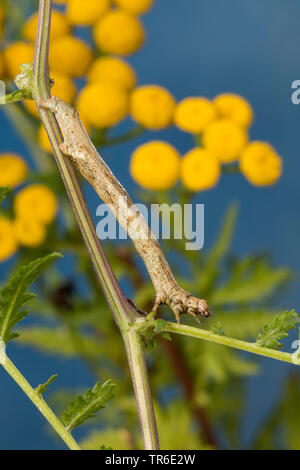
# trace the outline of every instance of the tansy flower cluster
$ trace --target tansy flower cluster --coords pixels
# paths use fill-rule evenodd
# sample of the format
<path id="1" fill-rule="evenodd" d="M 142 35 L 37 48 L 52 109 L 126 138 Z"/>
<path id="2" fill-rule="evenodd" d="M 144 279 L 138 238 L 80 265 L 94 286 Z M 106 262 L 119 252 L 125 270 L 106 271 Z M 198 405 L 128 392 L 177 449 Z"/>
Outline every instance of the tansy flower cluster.
<path id="1" fill-rule="evenodd" d="M 50 75 L 54 82 L 52 94 L 71 104 L 75 104 L 87 128 L 107 129 L 117 124 L 127 117 L 131 108 L 134 116 L 139 120 L 139 97 L 131 99 L 131 93 L 137 85 L 137 78 L 134 70 L 125 58 L 139 51 L 145 40 L 146 34 L 140 16 L 148 12 L 152 7 L 154 0 L 84 0 L 72 0 L 64 1 L 55 2 L 65 6 L 65 9 L 53 9 L 52 13 L 49 58 Z M 0 55 L 0 78 L 13 80 L 20 71 L 20 64 L 33 62 L 38 19 L 38 13 L 34 12 L 23 25 L 22 39 L 8 45 Z M 75 30 L 77 26 L 91 28 L 94 44 L 90 45 L 75 35 Z M 39 115 L 34 102 L 26 99 L 24 106 L 33 116 L 39 119 Z M 51 151 L 46 133 L 40 128 L 39 143 L 47 151 Z M 78 78 L 86 80 L 79 90 L 76 82 Z"/>
<path id="2" fill-rule="evenodd" d="M 30 247 L 36 247 L 42 244 L 46 238 L 47 230 L 47 226 L 54 220 L 57 210 L 57 200 L 55 194 L 47 186 L 40 184 L 31 184 L 19 190 L 16 194 L 13 192 L 14 197 L 12 210 L 13 214 L 13 218 L 6 215 L 0 215 L 0 261 L 4 261 L 16 253 L 19 246 Z M 26 163 L 20 156 L 15 154 L 4 153 L 0 155 L 0 187 L 4 187 L 9 186 L 13 191 L 25 181 L 28 171 Z"/>
<path id="3" fill-rule="evenodd" d="M 140 51 L 146 37 L 141 17 L 153 6 L 154 0 L 61 0 L 53 3 L 64 5 L 64 9 L 53 10 L 49 56 L 50 74 L 54 81 L 52 93 L 67 102 L 75 105 L 88 132 L 97 131 L 100 136 L 129 116 L 139 129 L 159 131 L 174 124 L 179 130 L 193 135 L 196 145 L 186 155 L 180 156 L 177 150 L 168 143 L 159 141 L 149 142 L 136 149 L 132 156 L 130 167 L 132 177 L 141 186 L 150 190 L 166 190 L 171 188 L 180 180 L 187 189 L 193 191 L 207 190 L 216 186 L 226 165 L 230 164 L 240 171 L 250 183 L 259 186 L 272 185 L 280 178 L 282 168 L 281 159 L 273 148 L 266 142 L 249 142 L 249 129 L 253 121 L 253 110 L 247 99 L 232 93 L 223 93 L 211 100 L 201 96 L 187 97 L 178 103 L 167 89 L 155 84 L 138 85 L 136 73 L 125 57 Z M 37 12 L 26 21 L 22 31 L 23 39 L 7 46 L 0 57 L 0 69 L 2 76 L 12 79 L 18 74 L 20 64 L 32 61 L 37 28 Z M 91 28 L 93 44 L 88 44 L 74 35 L 78 26 Z M 44 151 L 51 152 L 50 144 L 44 128 L 40 127 L 37 138 Z M 27 99 L 23 105 L 34 117 L 39 118 L 35 104 Z M 80 79 L 81 88 L 77 87 Z"/>
<path id="4" fill-rule="evenodd" d="M 134 119 L 145 127 L 151 129 L 161 129 L 172 124 L 182 131 L 193 135 L 198 145 L 181 158 L 175 148 L 166 147 L 166 143 L 157 141 L 144 144 L 133 153 L 131 161 L 131 174 L 135 181 L 142 187 L 153 190 L 158 189 L 165 190 L 169 189 L 180 179 L 185 187 L 191 191 L 201 191 L 213 188 L 218 182 L 225 165 L 234 164 L 252 185 L 263 186 L 271 185 L 277 182 L 281 174 L 282 166 L 281 159 L 273 148 L 266 142 L 250 142 L 248 132 L 253 120 L 253 112 L 250 104 L 241 96 L 229 93 L 221 94 L 211 101 L 204 97 L 189 97 L 176 104 L 174 99 L 167 91 L 157 87 L 142 87 L 133 92 L 131 100 L 131 112 Z"/>

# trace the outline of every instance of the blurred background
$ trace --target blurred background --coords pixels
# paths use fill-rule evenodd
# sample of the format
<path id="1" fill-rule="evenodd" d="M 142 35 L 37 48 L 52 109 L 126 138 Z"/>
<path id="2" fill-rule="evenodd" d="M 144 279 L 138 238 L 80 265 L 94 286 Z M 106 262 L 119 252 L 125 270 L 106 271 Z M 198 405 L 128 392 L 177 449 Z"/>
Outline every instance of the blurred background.
<path id="1" fill-rule="evenodd" d="M 214 319 L 220 319 L 227 335 L 252 339 L 265 323 L 264 314 L 255 316 L 252 324 L 249 305 L 261 312 L 299 309 L 299 281 L 300 259 L 298 245 L 300 235 L 299 212 L 299 135 L 298 128 L 300 107 L 291 103 L 292 81 L 300 79 L 298 60 L 300 5 L 298 1 L 266 0 L 188 0 L 156 0 L 152 9 L 141 18 L 148 38 L 143 48 L 128 60 L 135 70 L 140 84 L 158 84 L 168 89 L 178 101 L 187 96 L 205 96 L 210 99 L 223 92 L 232 92 L 244 96 L 254 108 L 255 120 L 250 132 L 251 140 L 269 141 L 283 159 L 283 174 L 276 186 L 261 188 L 250 185 L 241 174 L 225 174 L 215 189 L 197 193 L 193 201 L 205 204 L 205 239 L 204 254 L 209 252 L 220 231 L 221 224 L 231 203 L 238 202 L 239 208 L 232 244 L 228 252 L 228 267 L 220 273 L 220 283 L 229 278 L 232 265 L 251 256 L 257 260 L 263 259 L 273 270 L 291 270 L 291 275 L 282 276 L 284 282 L 272 285 L 272 298 L 264 295 L 261 304 L 254 299 L 243 301 L 230 310 L 231 303 L 213 308 Z M 172 423 L 189 436 L 192 448 L 206 448 L 212 446 L 219 448 L 300 448 L 299 436 L 296 431 L 297 417 L 300 413 L 297 396 L 299 389 L 299 370 L 286 364 L 235 353 L 227 359 L 229 364 L 217 371 L 211 357 L 227 354 L 224 347 L 205 348 L 185 337 L 178 346 L 184 350 L 191 375 L 197 388 L 195 402 L 206 415 L 197 421 L 195 410 L 185 411 L 187 398 L 180 380 L 165 369 L 174 367 L 160 358 L 168 353 L 160 343 L 161 353 L 149 350 L 152 386 L 156 396 L 160 431 L 171 436 L 164 448 L 176 448 L 171 435 Z M 70 389 L 75 391 L 94 385 L 95 377 L 80 355 L 44 350 L 32 338 L 23 344 L 21 338 L 9 345 L 8 354 L 32 384 L 41 383 L 54 373 L 59 374 L 49 396 L 49 402 L 59 409 Z M 27 398 L 4 372 L 0 370 L 1 395 L 0 406 L 0 449 L 60 449 L 65 447 L 51 433 L 43 419 Z M 158 132 L 150 131 L 126 143 L 102 148 L 102 155 L 121 182 L 138 202 L 142 196 L 129 171 L 130 156 L 140 143 L 159 138 L 173 144 L 182 155 L 194 146 L 192 137 L 173 126 Z M 104 429 L 97 442 L 116 448 L 116 434 L 124 446 L 123 428 L 136 429 L 136 418 L 129 384 L 125 386 L 123 374 L 117 370 L 114 377 L 123 399 L 112 400 L 102 418 L 90 428 L 81 428 L 75 436 L 85 440 L 94 431 Z M 89 286 L 82 273 L 87 263 L 74 274 L 79 262 L 76 255 L 67 253 L 59 265 L 60 274 L 49 273 L 51 290 L 62 284 L 68 293 L 65 282 L 71 283 L 75 298 L 89 298 Z M 36 166 L 34 158 L 3 107 L 0 112 L 1 152 L 14 152 L 24 157 L 33 170 Z M 109 319 L 110 314 L 102 298 L 98 301 L 106 330 L 117 338 L 103 343 L 109 349 L 121 348 L 121 343 Z M 50 318 L 35 305 L 35 314 L 23 323 L 25 329 L 49 322 L 61 324 L 60 315 Z M 122 369 L 122 360 L 112 352 L 113 363 L 108 367 L 100 352 L 97 367 L 103 368 L 103 377 L 112 375 L 107 370 Z M 96 209 L 100 201 L 91 188 L 84 188 L 91 213 L 96 223 Z M 134 288 L 120 267 L 120 275 L 125 293 L 141 301 Z M 1 282 L 6 279 L 16 262 L 17 256 L 0 265 Z M 112 130 L 117 136 L 132 128 L 132 121 L 127 119 Z M 247 328 L 239 335 L 239 309 L 247 311 Z M 110 258 L 118 266 L 116 243 L 106 243 Z M 292 341 L 298 337 L 295 331 L 285 340 L 285 350 L 291 352 Z M 144 306 L 151 296 L 148 283 L 142 290 Z M 80 27 L 77 35 L 90 41 L 90 32 Z M 232 321 L 227 330 L 221 318 L 227 311 Z M 162 361 L 161 368 L 154 366 L 153 361 Z M 206 367 L 216 371 L 210 374 L 204 371 Z M 268 282 L 262 275 L 260 283 Z M 190 348 L 182 344 L 191 342 Z M 138 269 L 144 269 L 138 261 Z"/>

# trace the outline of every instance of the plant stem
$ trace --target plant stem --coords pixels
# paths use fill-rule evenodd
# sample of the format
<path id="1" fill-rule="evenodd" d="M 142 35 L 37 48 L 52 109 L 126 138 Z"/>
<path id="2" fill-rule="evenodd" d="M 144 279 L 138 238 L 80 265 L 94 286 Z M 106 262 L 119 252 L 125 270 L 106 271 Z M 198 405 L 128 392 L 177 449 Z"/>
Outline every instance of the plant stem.
<path id="1" fill-rule="evenodd" d="M 62 154 L 59 146 L 62 141 L 61 133 L 57 122 L 53 114 L 39 108 L 40 101 L 49 97 L 49 84 L 48 55 L 52 0 L 40 0 L 39 7 L 39 19 L 34 63 L 33 74 L 33 87 L 32 94 L 39 110 L 41 119 L 44 125 L 51 143 L 54 155 L 64 183 L 76 218 L 91 259 L 110 308 L 122 335 L 130 362 L 130 369 L 134 386 L 144 444 L 147 449 L 158 449 L 158 439 L 153 438 L 155 419 L 148 380 L 145 358 L 142 346 L 134 335 L 130 333 L 129 325 L 133 325 L 138 315 L 134 308 L 125 297 L 112 270 L 102 246 L 98 238 L 72 162 Z"/>
<path id="2" fill-rule="evenodd" d="M 293 355 L 289 353 L 279 351 L 258 346 L 256 343 L 252 343 L 228 337 L 215 334 L 209 331 L 184 325 L 167 322 L 166 325 L 165 331 L 171 333 L 175 333 L 196 338 L 201 339 L 219 344 L 224 345 L 237 349 L 253 353 L 262 356 L 274 359 L 293 364 L 298 365 L 293 359 Z"/>
<path id="3" fill-rule="evenodd" d="M 19 386 L 34 404 L 65 443 L 69 448 L 71 450 L 81 450 L 80 446 L 76 442 L 71 434 L 64 426 L 47 404 L 44 400 L 42 396 L 34 390 L 25 378 L 21 373 L 10 360 L 7 356 L 1 359 L 1 365 Z"/>
<path id="4" fill-rule="evenodd" d="M 144 349 L 141 337 L 134 327 L 131 327 L 125 338 L 125 345 L 127 352 L 128 360 L 131 372 L 133 384 L 137 401 L 139 417 L 141 426 L 144 431 L 143 435 L 144 449 L 147 450 L 159 449 L 158 435 L 157 430 L 149 382 L 144 380 L 147 375 L 147 372 Z"/>

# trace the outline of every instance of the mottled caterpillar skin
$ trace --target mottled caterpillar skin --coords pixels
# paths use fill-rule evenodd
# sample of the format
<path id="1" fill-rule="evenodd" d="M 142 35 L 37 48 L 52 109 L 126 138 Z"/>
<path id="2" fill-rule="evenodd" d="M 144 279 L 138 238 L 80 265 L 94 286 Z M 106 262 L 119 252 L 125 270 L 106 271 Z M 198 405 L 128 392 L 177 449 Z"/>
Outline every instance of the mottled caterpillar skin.
<path id="1" fill-rule="evenodd" d="M 187 291 L 180 287 L 176 281 L 157 240 L 151 231 L 142 215 L 137 209 L 126 191 L 97 152 L 82 124 L 78 113 L 73 107 L 56 97 L 40 101 L 40 107 L 48 110 L 54 113 L 60 127 L 64 140 L 59 149 L 72 159 L 81 173 L 90 183 L 104 202 L 109 205 L 120 224 L 127 232 L 144 262 L 151 278 L 156 292 L 153 310 L 157 311 L 159 305 L 166 304 L 172 309 L 178 322 L 180 322 L 180 315 L 186 313 L 198 320 L 198 315 L 209 318 L 210 312 L 205 300 L 194 297 Z"/>

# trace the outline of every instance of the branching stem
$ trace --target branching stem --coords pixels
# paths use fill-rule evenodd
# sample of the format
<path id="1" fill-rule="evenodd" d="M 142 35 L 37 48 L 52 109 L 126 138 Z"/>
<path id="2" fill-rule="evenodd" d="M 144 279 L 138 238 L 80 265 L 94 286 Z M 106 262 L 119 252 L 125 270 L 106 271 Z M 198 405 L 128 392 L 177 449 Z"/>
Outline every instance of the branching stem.
<path id="1" fill-rule="evenodd" d="M 44 400 L 42 396 L 35 390 L 31 386 L 25 378 L 21 373 L 10 360 L 7 356 L 2 356 L 0 362 L 2 366 L 6 371 L 13 379 L 30 399 L 56 432 L 66 444 L 70 450 L 81 450 L 80 446 L 77 443 L 71 434 L 64 426 Z"/>
<path id="2" fill-rule="evenodd" d="M 53 152 L 64 183 L 78 224 L 91 259 L 103 290 L 118 327 L 123 337 L 128 357 L 132 357 L 130 351 L 137 351 L 135 333 L 128 334 L 138 315 L 133 306 L 128 302 L 123 293 L 114 274 L 97 235 L 72 162 L 61 153 L 60 146 L 62 139 L 61 132 L 54 114 L 40 108 L 40 101 L 50 98 L 49 87 L 48 55 L 52 0 L 39 0 L 39 19 L 33 73 L 33 83 L 32 94 L 51 143 Z M 145 449 L 153 450 L 158 449 L 158 437 L 153 435 L 153 430 L 156 428 L 149 385 L 144 352 L 141 344 L 138 350 L 139 358 L 138 363 L 130 361 L 129 363 L 135 392 L 138 409 L 143 411 L 139 413 L 141 428 Z M 146 414 L 148 419 L 142 419 Z"/>
<path id="3" fill-rule="evenodd" d="M 166 322 L 166 326 L 165 331 L 169 333 L 176 333 L 182 335 L 201 339 L 230 347 L 262 356 L 278 360 L 296 365 L 300 365 L 294 358 L 293 354 L 288 353 L 272 349 L 261 347 L 256 344 L 228 337 L 215 334 L 209 331 L 184 325 L 180 325 L 170 322 Z"/>

